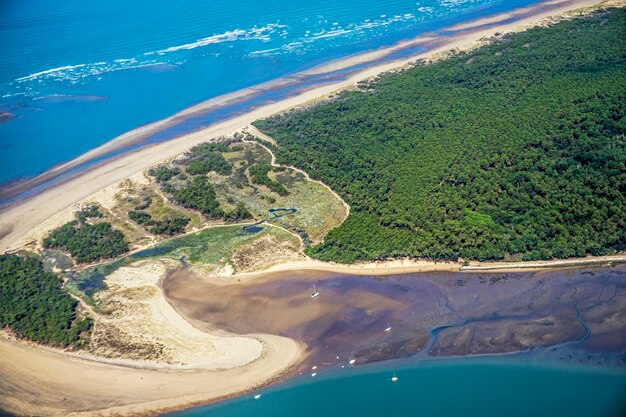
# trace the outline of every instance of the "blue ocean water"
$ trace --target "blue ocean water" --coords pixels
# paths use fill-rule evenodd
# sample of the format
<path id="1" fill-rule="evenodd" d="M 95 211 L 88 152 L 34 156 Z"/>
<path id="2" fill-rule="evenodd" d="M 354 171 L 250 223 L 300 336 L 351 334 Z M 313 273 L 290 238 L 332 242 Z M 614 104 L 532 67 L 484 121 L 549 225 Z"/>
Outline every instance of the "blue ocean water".
<path id="1" fill-rule="evenodd" d="M 190 0 L 175 2 L 159 0 L 112 0 L 105 2 L 87 2 L 75 0 L 7 0 L 0 3 L 0 111 L 9 113 L 0 126 L 0 183 L 37 175 L 54 165 L 71 159 L 131 129 L 166 117 L 203 100 L 290 74 L 330 60 L 388 45 L 424 32 L 485 15 L 528 5 L 538 0 L 249 0 Z"/>
<path id="2" fill-rule="evenodd" d="M 289 417 L 293 416 L 306 417 L 386 416 L 393 417 L 552 417 L 558 416 L 579 417 L 619 417 L 626 411 L 626 373 L 602 368 L 528 362 L 527 358 L 522 360 L 507 358 L 493 357 L 468 359 L 446 359 L 414 363 L 393 361 L 389 363 L 339 369 L 315 377 L 305 376 L 283 384 L 220 403 L 169 414 L 168 417 Z M 390 380 L 394 373 L 399 379 L 395 383 Z M 255 394 L 263 395 L 257 400 L 253 399 Z"/>

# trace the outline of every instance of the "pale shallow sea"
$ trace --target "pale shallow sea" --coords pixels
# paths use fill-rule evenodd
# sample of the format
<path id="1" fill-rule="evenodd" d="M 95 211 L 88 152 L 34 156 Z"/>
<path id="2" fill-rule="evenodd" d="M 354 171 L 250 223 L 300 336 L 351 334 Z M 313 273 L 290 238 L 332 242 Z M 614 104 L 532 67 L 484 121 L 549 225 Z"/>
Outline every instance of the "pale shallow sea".
<path id="1" fill-rule="evenodd" d="M 389 45 L 449 25 L 532 4 L 538 0 L 306 0 L 242 0 L 235 2 L 225 0 L 168 2 L 160 0 L 113 0 L 105 2 L 88 2 L 73 0 L 8 0 L 0 2 L 0 110 L 11 115 L 0 126 L 0 184 L 37 175 L 55 165 L 72 159 L 134 128 L 164 118 L 201 101 L 284 76 L 339 58 Z M 216 121 L 209 118 L 180 129 L 175 134 Z"/>

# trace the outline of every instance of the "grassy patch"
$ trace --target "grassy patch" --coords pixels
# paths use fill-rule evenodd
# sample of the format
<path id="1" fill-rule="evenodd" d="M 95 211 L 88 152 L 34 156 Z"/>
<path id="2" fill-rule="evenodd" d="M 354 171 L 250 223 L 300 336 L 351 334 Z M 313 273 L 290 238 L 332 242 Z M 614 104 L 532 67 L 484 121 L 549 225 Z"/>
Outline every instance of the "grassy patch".
<path id="1" fill-rule="evenodd" d="M 242 226 L 235 226 L 211 227 L 198 232 L 165 240 L 146 249 L 113 261 L 86 268 L 82 270 L 70 272 L 66 274 L 68 281 L 65 288 L 94 305 L 93 295 L 101 290 L 105 289 L 105 282 L 106 277 L 121 267 L 128 266 L 136 262 L 148 259 L 168 258 L 178 260 L 183 258 L 185 262 L 210 266 L 217 268 L 232 262 L 230 255 L 237 250 L 241 253 L 241 246 L 249 245 L 258 240 L 270 238 L 282 245 L 285 242 L 290 242 L 291 246 L 297 248 L 299 244 L 297 238 L 284 230 L 266 225 L 259 225 L 260 231 L 256 233 L 246 232 L 246 228 Z"/>
<path id="2" fill-rule="evenodd" d="M 279 183 L 288 190 L 288 195 L 280 195 L 271 191 L 264 186 L 260 186 L 250 181 L 245 171 L 251 166 L 267 165 L 271 159 L 270 153 L 261 146 L 255 143 L 245 143 L 240 145 L 244 148 L 238 152 L 225 154 L 234 168 L 230 176 L 220 176 L 214 175 L 209 177 L 215 189 L 217 196 L 225 210 L 231 209 L 239 202 L 243 202 L 256 217 L 267 220 L 302 236 L 306 242 L 316 243 L 322 240 L 329 230 L 340 225 L 345 215 L 345 209 L 339 200 L 322 185 L 308 181 L 302 174 L 290 169 L 279 169 L 267 171 L 267 175 L 271 180 Z M 268 210 L 276 208 L 296 208 L 295 213 L 276 219 Z"/>

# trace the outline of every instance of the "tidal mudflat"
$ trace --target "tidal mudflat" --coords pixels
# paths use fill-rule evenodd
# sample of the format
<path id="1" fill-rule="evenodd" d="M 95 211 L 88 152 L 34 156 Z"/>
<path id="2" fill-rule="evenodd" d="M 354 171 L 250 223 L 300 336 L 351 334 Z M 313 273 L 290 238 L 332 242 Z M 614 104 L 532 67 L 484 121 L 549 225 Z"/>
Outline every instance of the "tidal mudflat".
<path id="1" fill-rule="evenodd" d="M 512 353 L 540 348 L 552 348 L 565 359 L 603 363 L 622 366 L 626 364 L 623 354 L 626 345 L 626 266 L 608 268 L 590 268 L 535 272 L 481 273 L 431 273 L 394 275 L 385 277 L 344 275 L 312 271 L 272 273 L 250 281 L 219 284 L 204 281 L 190 270 L 182 269 L 170 272 L 162 284 L 166 297 L 181 314 L 200 327 L 225 329 L 237 333 L 270 333 L 301 340 L 307 344 L 309 356 L 301 371 L 312 365 L 335 366 L 354 358 L 357 364 L 416 355 L 438 357 Z M 309 297 L 314 283 L 320 294 L 318 298 Z M 576 352 L 589 352 L 588 356 L 570 353 L 566 348 L 575 347 Z"/>

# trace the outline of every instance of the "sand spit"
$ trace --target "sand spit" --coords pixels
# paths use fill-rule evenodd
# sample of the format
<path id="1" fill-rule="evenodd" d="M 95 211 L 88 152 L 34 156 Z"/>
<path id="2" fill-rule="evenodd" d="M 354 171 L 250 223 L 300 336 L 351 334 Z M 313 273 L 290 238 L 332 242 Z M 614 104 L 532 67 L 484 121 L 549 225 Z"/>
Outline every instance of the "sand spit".
<path id="1" fill-rule="evenodd" d="M 496 262 L 471 262 L 467 265 L 462 262 L 406 259 L 401 259 L 371 262 L 364 262 L 352 264 L 342 264 L 320 261 L 309 258 L 305 260 L 289 261 L 273 265 L 261 271 L 239 273 L 232 276 L 226 281 L 217 277 L 206 277 L 205 280 L 214 283 L 230 284 L 236 281 L 240 282 L 254 280 L 269 273 L 288 272 L 326 272 L 336 274 L 363 275 L 375 275 L 380 276 L 413 273 L 444 272 L 498 272 L 507 271 L 514 272 L 557 269 L 571 267 L 599 266 L 621 264 L 626 263 L 626 255 L 603 256 L 531 262 L 508 262 L 504 263 Z"/>
<path id="2" fill-rule="evenodd" d="M 108 289 L 99 295 L 103 298 L 104 312 L 95 314 L 94 337 L 88 349 L 91 353 L 66 352 L 18 343 L 5 333 L 0 333 L 0 409 L 22 415 L 104 415 L 146 413 L 185 407 L 197 403 L 204 403 L 259 387 L 288 372 L 305 358 L 304 344 L 288 338 L 265 334 L 235 335 L 216 329 L 201 331 L 182 318 L 165 299 L 158 283 L 166 272 L 165 265 L 157 262 L 145 262 L 137 266 L 121 268 L 107 278 Z M 149 349 L 157 351 L 154 360 L 131 359 L 133 352 L 119 352 L 120 348 L 128 347 L 128 342 L 132 343 L 144 357 L 149 356 Z M 112 317 L 105 310 L 111 303 L 115 304 Z M 101 340 L 107 336 L 114 340 Z"/>
<path id="3" fill-rule="evenodd" d="M 153 414 L 203 403 L 255 389 L 279 376 L 301 360 L 302 347 L 297 343 L 288 339 L 268 336 L 256 336 L 269 347 L 262 358 L 244 366 L 216 371 L 193 371 L 175 370 L 165 371 L 116 365 L 84 359 L 76 356 L 17 343 L 5 334 L 0 334 L 0 355 L 2 362 L 0 369 L 0 403 L 3 410 L 20 415 L 66 416 L 139 415 Z"/>
<path id="4" fill-rule="evenodd" d="M 427 48 L 426 52 L 408 58 L 387 62 L 367 68 L 337 82 L 315 87 L 283 100 L 260 106 L 247 113 L 212 125 L 204 129 L 156 145 L 144 147 L 134 152 L 124 154 L 115 159 L 106 161 L 38 194 L 3 209 L 0 221 L 0 251 L 15 249 L 25 234 L 57 213 L 77 202 L 115 183 L 139 172 L 163 160 L 171 158 L 197 144 L 237 130 L 260 118 L 298 106 L 305 105 L 335 93 L 340 89 L 353 87 L 356 83 L 406 66 L 420 59 L 436 59 L 451 51 L 476 47 L 494 34 L 523 30 L 538 24 L 548 24 L 557 16 L 584 7 L 600 4 L 599 0 L 568 0 L 560 2 L 550 2 L 540 3 L 521 14 L 515 14 L 511 23 L 486 25 L 480 21 L 475 24 L 439 37 L 424 36 L 383 49 L 321 66 L 309 72 L 341 70 L 364 61 L 378 59 L 416 43 Z M 139 137 L 155 131 L 171 124 L 173 120 L 187 115 L 206 111 L 205 107 L 214 107 L 219 101 L 228 102 L 241 99 L 242 92 L 238 92 L 200 104 L 162 121 L 134 130 L 95 149 L 62 167 L 55 168 L 55 171 L 66 169 L 119 148 L 121 142 L 135 141 Z M 614 0 L 612 4 L 625 4 L 625 0 Z M 507 21 L 505 16 L 499 16 Z"/>

